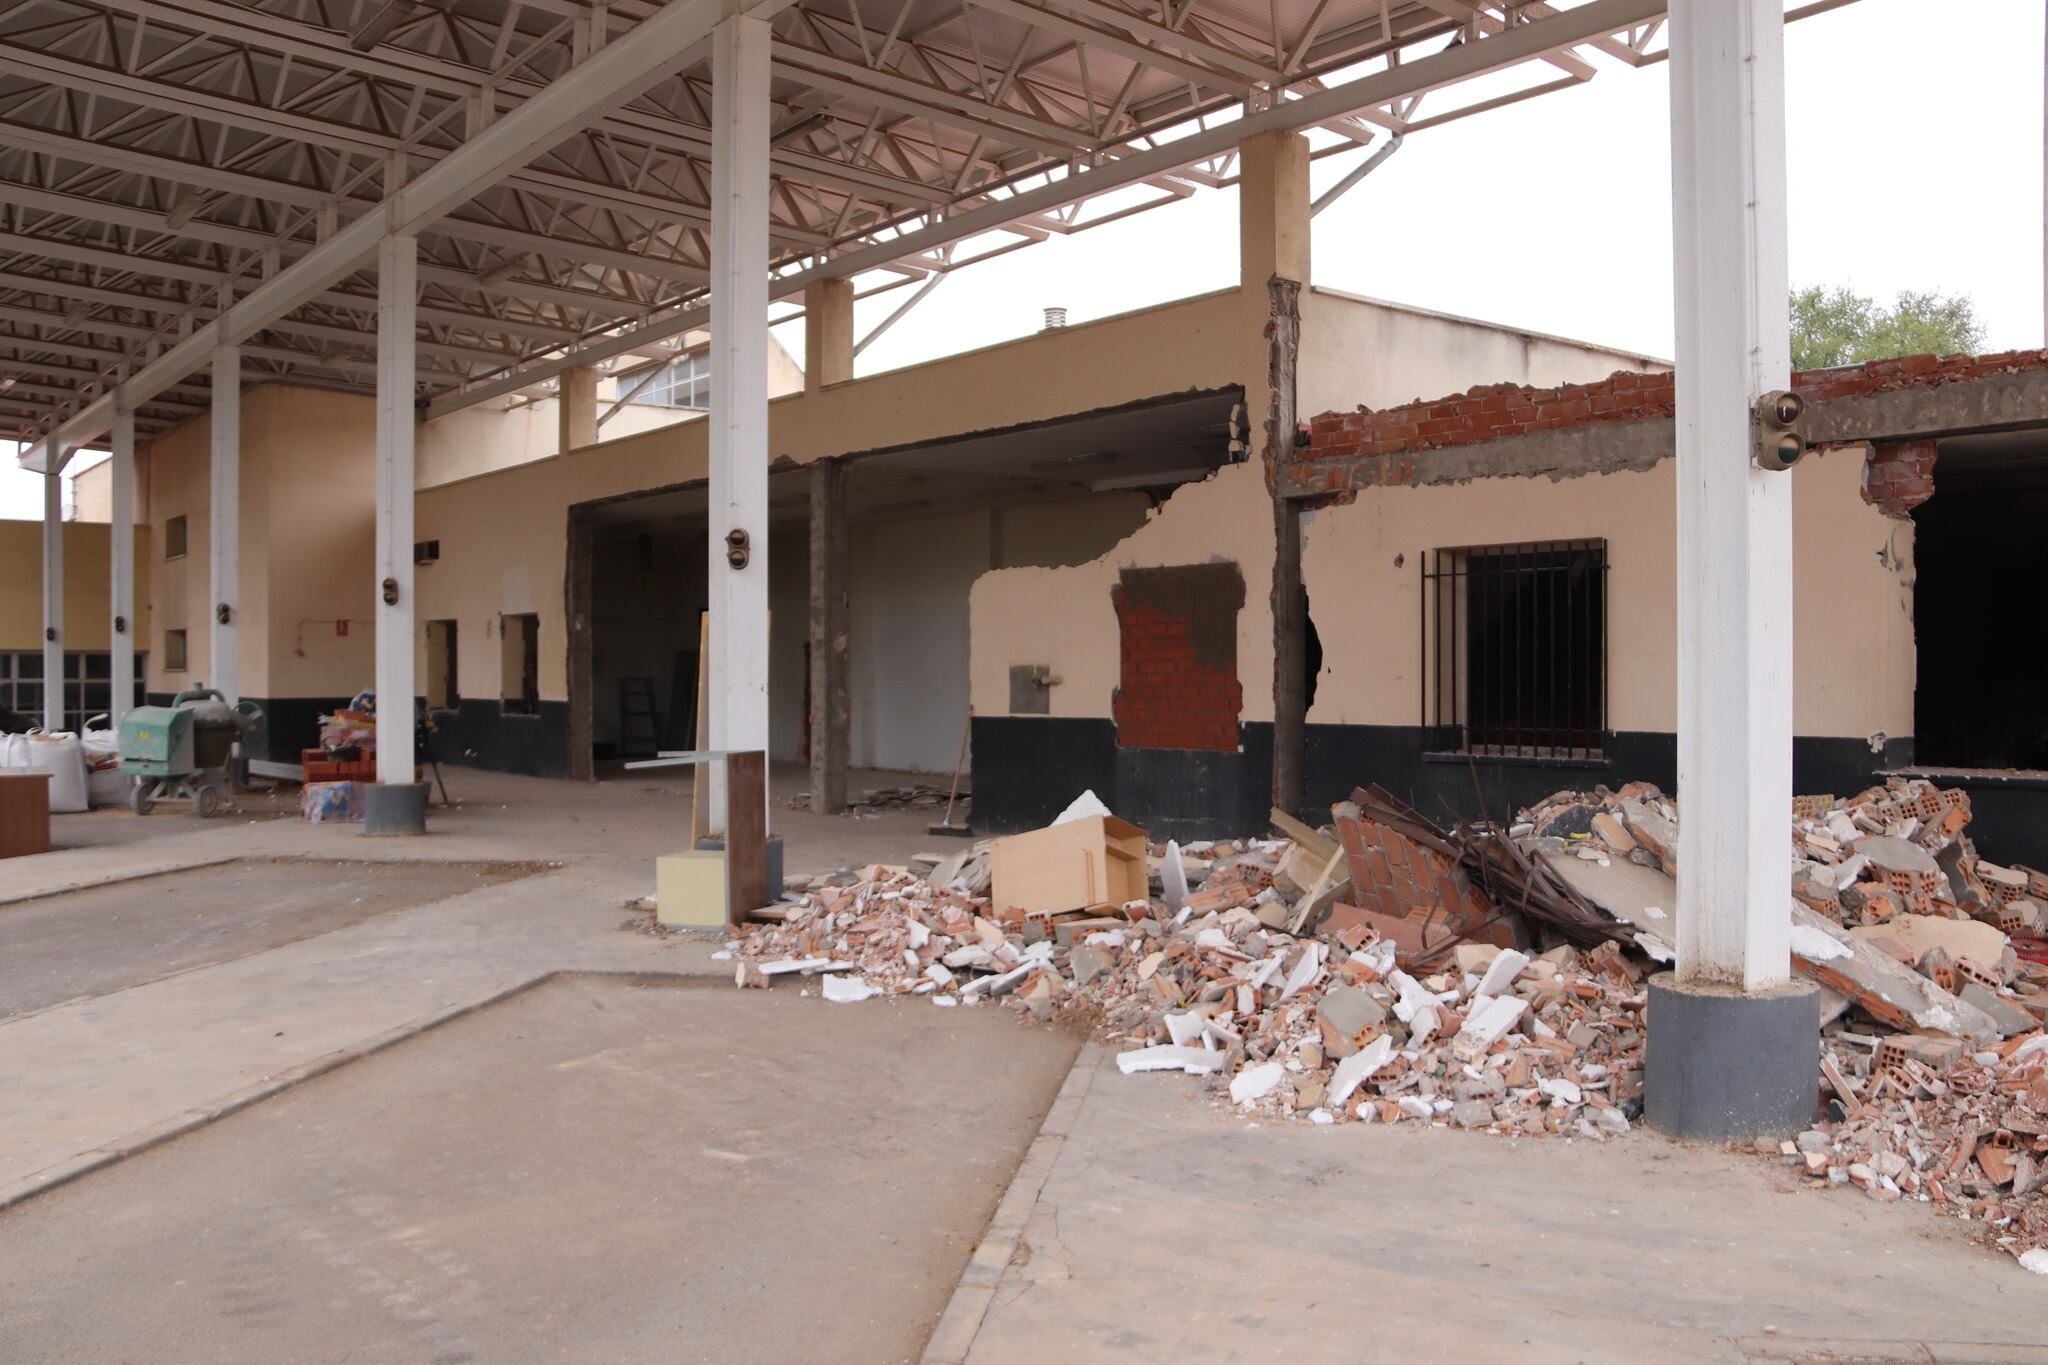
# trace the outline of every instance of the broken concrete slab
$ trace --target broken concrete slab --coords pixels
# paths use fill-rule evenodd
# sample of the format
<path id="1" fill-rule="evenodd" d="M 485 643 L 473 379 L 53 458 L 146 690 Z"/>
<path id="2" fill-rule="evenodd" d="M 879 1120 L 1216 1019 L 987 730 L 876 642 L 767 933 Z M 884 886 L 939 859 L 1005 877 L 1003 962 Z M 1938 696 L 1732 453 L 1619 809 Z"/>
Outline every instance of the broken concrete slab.
<path id="1" fill-rule="evenodd" d="M 1628 924 L 1671 952 L 1677 940 L 1675 878 L 1665 871 L 1614 858 L 1604 865 L 1565 853 L 1546 852 L 1539 855 L 1545 866 L 1585 899 L 1615 919 Z"/>
<path id="2" fill-rule="evenodd" d="M 1890 938 L 1904 949 L 1908 960 L 1916 961 L 1931 949 L 1938 947 L 1946 951 L 1951 959 L 1967 958 L 1995 971 L 2007 946 L 2008 936 L 1996 926 L 1973 920 L 1958 920 L 1908 913 L 1890 915 L 1881 925 L 1855 927 L 1848 930 L 1852 937 L 1865 939 Z"/>
<path id="3" fill-rule="evenodd" d="M 1988 1042 L 2001 1036 L 1995 1021 L 1981 1009 L 1964 1002 L 1867 941 L 1858 939 L 1802 904 L 1793 903 L 1794 931 L 1804 943 L 1808 936 L 1799 933 L 1801 926 L 1818 931 L 1834 943 L 1848 946 L 1851 956 L 1823 958 L 1794 950 L 1793 964 L 1804 974 L 1847 995 L 1874 1018 L 1899 1030 L 1936 1032 Z"/>

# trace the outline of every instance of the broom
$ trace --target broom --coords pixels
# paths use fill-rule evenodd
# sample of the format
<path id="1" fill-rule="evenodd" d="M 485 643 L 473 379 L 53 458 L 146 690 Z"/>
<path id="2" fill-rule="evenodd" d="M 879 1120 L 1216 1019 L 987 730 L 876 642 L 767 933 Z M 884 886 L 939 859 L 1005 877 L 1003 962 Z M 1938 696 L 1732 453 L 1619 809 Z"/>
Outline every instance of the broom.
<path id="1" fill-rule="evenodd" d="M 927 827 L 927 835 L 962 837 L 972 837 L 973 833 L 971 826 L 964 824 L 953 824 L 953 816 L 959 793 L 960 781 L 966 756 L 971 725 L 971 712 L 963 721 L 962 739 L 954 773 L 945 816 L 941 823 Z"/>

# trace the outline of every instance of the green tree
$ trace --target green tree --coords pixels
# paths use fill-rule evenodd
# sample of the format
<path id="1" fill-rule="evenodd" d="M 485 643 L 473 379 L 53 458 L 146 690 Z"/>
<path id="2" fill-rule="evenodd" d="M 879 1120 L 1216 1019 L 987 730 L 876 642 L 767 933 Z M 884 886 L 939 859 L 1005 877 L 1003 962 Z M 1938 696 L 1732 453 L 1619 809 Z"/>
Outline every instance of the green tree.
<path id="1" fill-rule="evenodd" d="M 1794 370 L 1818 369 L 1920 353 L 1947 354 L 1974 353 L 1982 348 L 1984 329 L 1968 296 L 1951 296 L 1930 292 L 1902 291 L 1888 308 L 1845 287 L 1808 286 L 1791 294 L 1792 360 Z"/>

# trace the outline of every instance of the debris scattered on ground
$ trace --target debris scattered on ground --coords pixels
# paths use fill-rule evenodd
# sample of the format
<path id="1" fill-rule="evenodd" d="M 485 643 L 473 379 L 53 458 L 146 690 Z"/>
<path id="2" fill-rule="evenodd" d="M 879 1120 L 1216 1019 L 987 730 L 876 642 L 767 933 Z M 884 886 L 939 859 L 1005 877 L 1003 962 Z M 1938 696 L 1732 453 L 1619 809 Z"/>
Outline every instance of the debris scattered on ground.
<path id="1" fill-rule="evenodd" d="M 849 796 L 845 814 L 860 816 L 872 815 L 885 810 L 942 808 L 948 804 L 949 789 L 922 783 L 908 785 L 863 790 L 857 797 Z M 788 809 L 809 810 L 811 803 L 811 792 L 805 791 L 782 799 L 781 804 Z M 971 792 L 960 792 L 956 807 L 956 816 L 964 821 L 971 802 Z"/>
<path id="2" fill-rule="evenodd" d="M 1052 910 L 1007 906 L 991 896 L 997 841 L 813 880 L 789 899 L 779 922 L 759 926 L 732 944 L 740 986 L 819 976 L 828 1000 L 921 995 L 946 1006 L 1001 1002 L 1044 1019 L 1072 1011 L 1117 1045 L 1127 1075 L 1166 1069 L 1197 1076 L 1244 1113 L 1338 1122 L 1417 1123 L 1600 1140 L 1627 1132 L 1640 1113 L 1646 976 L 1674 959 L 1679 811 L 1655 786 L 1634 782 L 1616 792 L 1557 793 L 1504 825 L 1439 828 L 1378 788 L 1356 791 L 1320 830 L 1275 811 L 1276 837 L 1152 846 L 1143 893 Z M 2048 875 L 1981 859 L 1966 837 L 1967 794 L 1897 779 L 1847 799 L 1801 797 L 1791 818 L 1792 870 L 1787 897 L 1794 967 L 1824 985 L 1822 1069 L 1829 1114 L 1791 1143 L 1759 1143 L 1819 1184 L 1852 1184 L 1881 1199 L 1919 1199 L 1984 1223 L 1988 1237 L 2015 1255 L 2048 1256 L 2048 967 L 2040 965 Z M 1066 839 L 1098 862 L 1100 832 Z"/>

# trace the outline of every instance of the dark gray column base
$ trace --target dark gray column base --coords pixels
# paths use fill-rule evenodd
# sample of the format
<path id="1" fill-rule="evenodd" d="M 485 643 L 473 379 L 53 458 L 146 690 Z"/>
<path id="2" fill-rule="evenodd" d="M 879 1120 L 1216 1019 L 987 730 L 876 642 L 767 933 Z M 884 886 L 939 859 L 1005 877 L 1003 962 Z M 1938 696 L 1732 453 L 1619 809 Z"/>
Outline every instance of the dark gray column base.
<path id="1" fill-rule="evenodd" d="M 429 787 L 425 784 L 391 784 L 371 783 L 364 786 L 364 835 L 378 837 L 423 835 L 426 831 L 426 815 Z"/>
<path id="2" fill-rule="evenodd" d="M 1754 995 L 1719 986 L 1680 986 L 1672 972 L 1650 978 L 1645 1049 L 1645 1121 L 1674 1137 L 1699 1140 L 1784 1138 L 1810 1126 L 1815 1118 L 1819 1092 L 1819 986 L 1802 978 Z"/>

